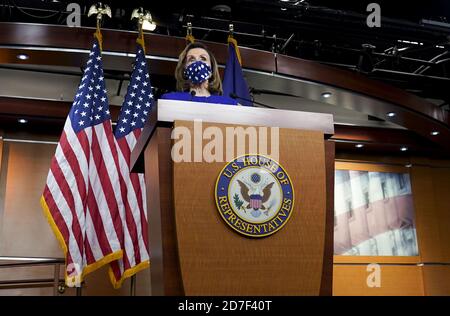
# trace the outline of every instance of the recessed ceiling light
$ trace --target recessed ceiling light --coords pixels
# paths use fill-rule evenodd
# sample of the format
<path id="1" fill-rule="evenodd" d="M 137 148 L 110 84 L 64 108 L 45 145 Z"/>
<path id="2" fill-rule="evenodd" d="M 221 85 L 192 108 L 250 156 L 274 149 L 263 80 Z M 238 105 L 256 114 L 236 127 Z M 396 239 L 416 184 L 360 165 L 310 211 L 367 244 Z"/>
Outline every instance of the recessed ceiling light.
<path id="1" fill-rule="evenodd" d="M 330 92 L 325 92 L 320 95 L 324 98 L 328 98 L 332 96 L 332 93 Z"/>
<path id="2" fill-rule="evenodd" d="M 26 54 L 18 54 L 16 57 L 20 60 L 25 60 L 29 59 L 29 56 Z"/>
<path id="3" fill-rule="evenodd" d="M 20 118 L 22 119 L 18 119 L 18 122 L 22 124 L 24 124 L 28 122 L 26 119 Z"/>
<path id="4" fill-rule="evenodd" d="M 387 115 L 389 117 L 395 117 L 396 115 L 396 113 L 394 112 L 388 112 Z"/>
<path id="5" fill-rule="evenodd" d="M 279 0 L 282 2 L 289 2 L 291 0 Z"/>
<path id="6" fill-rule="evenodd" d="M 358 148 L 363 148 L 364 146 L 364 144 L 356 144 L 355 147 Z"/>
<path id="7" fill-rule="evenodd" d="M 408 149 L 408 147 L 404 146 L 399 149 L 402 151 L 407 151 Z"/>
<path id="8" fill-rule="evenodd" d="M 405 167 L 410 168 L 413 166 L 411 165 L 413 164 L 409 163 L 405 165 Z"/>
<path id="9" fill-rule="evenodd" d="M 288 9 L 283 7 L 281 9 L 282 11 L 286 11 Z"/>
<path id="10" fill-rule="evenodd" d="M 440 132 L 438 131 L 432 131 L 431 134 L 432 136 L 436 136 L 440 134 Z"/>

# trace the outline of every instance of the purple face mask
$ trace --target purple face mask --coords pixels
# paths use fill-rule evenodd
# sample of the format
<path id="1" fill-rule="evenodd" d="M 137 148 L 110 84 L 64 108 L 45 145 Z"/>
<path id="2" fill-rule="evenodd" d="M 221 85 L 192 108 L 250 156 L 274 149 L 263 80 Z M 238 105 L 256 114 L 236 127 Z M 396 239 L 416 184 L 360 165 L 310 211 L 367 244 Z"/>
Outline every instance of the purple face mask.
<path id="1" fill-rule="evenodd" d="M 190 81 L 194 84 L 200 84 L 207 80 L 211 77 L 212 73 L 212 68 L 202 61 L 196 61 L 185 68 L 184 73 L 184 78 Z"/>

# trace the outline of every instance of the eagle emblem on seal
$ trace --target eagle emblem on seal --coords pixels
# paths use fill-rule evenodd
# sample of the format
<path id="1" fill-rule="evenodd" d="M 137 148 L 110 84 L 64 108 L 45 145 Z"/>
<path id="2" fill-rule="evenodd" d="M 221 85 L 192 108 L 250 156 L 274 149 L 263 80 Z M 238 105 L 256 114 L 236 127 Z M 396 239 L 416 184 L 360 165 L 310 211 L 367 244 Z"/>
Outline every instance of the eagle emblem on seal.
<path id="1" fill-rule="evenodd" d="M 253 216 L 258 218 L 261 214 L 261 210 L 266 210 L 266 206 L 264 204 L 270 199 L 271 195 L 271 190 L 275 182 L 270 182 L 269 184 L 265 184 L 269 181 L 262 183 L 260 174 L 253 173 L 251 177 L 251 182 L 243 181 L 238 179 L 236 180 L 240 187 L 240 193 L 243 199 L 247 204 L 244 209 L 251 210 Z"/>

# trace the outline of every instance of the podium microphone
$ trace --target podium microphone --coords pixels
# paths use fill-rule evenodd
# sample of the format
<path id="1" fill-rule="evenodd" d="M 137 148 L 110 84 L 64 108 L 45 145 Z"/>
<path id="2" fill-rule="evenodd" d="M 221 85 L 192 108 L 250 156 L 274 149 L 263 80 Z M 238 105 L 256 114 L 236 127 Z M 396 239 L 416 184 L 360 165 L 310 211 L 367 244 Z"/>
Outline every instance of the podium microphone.
<path id="1" fill-rule="evenodd" d="M 241 97 L 232 92 L 228 95 L 232 98 L 236 100 L 239 99 L 247 102 L 251 102 L 255 104 L 259 105 L 263 107 L 274 109 L 275 109 L 275 107 L 268 105 L 267 105 L 263 103 L 252 100 L 251 100 L 244 98 Z"/>

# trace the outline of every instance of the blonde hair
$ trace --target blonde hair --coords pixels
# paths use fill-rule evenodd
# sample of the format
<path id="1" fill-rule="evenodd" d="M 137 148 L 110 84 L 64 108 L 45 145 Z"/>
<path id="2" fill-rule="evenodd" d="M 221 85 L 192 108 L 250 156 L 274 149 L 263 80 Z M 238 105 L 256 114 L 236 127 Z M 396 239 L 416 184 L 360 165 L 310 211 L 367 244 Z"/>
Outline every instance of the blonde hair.
<path id="1" fill-rule="evenodd" d="M 223 95 L 222 84 L 220 76 L 218 69 L 218 65 L 216 59 L 206 46 L 200 43 L 193 42 L 187 45 L 185 49 L 181 52 L 175 72 L 175 76 L 177 83 L 176 85 L 177 91 L 189 91 L 190 87 L 190 81 L 186 80 L 183 75 L 186 63 L 186 56 L 189 50 L 196 48 L 201 48 L 205 50 L 208 54 L 211 62 L 212 76 L 209 78 L 208 89 L 211 94 L 216 94 Z"/>

